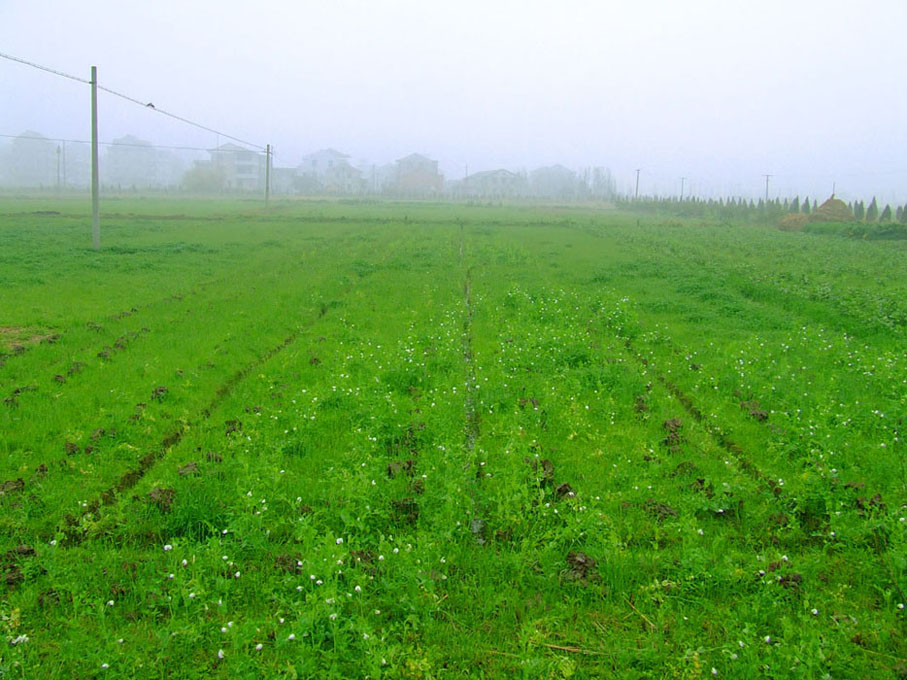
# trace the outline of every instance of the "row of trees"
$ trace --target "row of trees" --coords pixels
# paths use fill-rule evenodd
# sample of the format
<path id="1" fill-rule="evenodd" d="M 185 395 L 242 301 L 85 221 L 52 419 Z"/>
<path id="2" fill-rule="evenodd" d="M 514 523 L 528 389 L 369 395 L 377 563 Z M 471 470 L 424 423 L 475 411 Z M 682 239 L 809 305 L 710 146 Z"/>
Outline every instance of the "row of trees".
<path id="1" fill-rule="evenodd" d="M 653 212 L 664 212 L 680 216 L 722 219 L 772 221 L 790 213 L 810 215 L 816 213 L 819 207 L 816 200 L 805 197 L 802 202 L 798 196 L 791 199 L 749 200 L 739 198 L 717 199 L 703 199 L 692 197 L 681 201 L 676 198 L 624 198 L 616 200 L 619 208 L 630 211 Z M 907 204 L 893 208 L 887 204 L 882 209 L 874 196 L 867 207 L 863 201 L 856 201 L 846 204 L 854 220 L 870 223 L 896 221 L 907 225 Z"/>

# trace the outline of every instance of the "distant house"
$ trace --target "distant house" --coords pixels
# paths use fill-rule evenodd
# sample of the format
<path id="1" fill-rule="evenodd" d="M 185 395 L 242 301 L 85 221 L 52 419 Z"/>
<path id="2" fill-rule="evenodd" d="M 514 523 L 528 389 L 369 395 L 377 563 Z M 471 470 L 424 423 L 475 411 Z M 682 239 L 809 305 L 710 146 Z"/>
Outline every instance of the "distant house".
<path id="1" fill-rule="evenodd" d="M 393 193 L 404 196 L 415 196 L 422 197 L 440 195 L 443 185 L 443 176 L 438 173 L 438 162 L 420 154 L 415 153 L 395 161 L 395 176 L 393 184 L 390 188 Z"/>
<path id="2" fill-rule="evenodd" d="M 261 152 L 250 150 L 232 143 L 227 143 L 209 151 L 211 158 L 211 165 L 223 175 L 225 189 L 235 191 L 263 191 L 265 183 L 265 155 Z"/>
<path id="3" fill-rule="evenodd" d="M 331 148 L 310 153 L 303 157 L 302 161 L 298 167 L 298 173 L 301 175 L 312 175 L 316 177 L 321 178 L 336 166 L 342 164 L 348 164 L 350 156 Z"/>
<path id="4" fill-rule="evenodd" d="M 472 174 L 460 181 L 457 193 L 463 196 L 486 198 L 511 198 L 525 195 L 528 191 L 528 184 L 525 176 L 505 169 L 496 169 Z"/>
<path id="5" fill-rule="evenodd" d="M 358 194 L 364 190 L 365 186 L 365 182 L 359 169 L 353 167 L 347 163 L 340 163 L 329 169 L 322 178 L 322 187 L 327 193 Z"/>
<path id="6" fill-rule="evenodd" d="M 324 149 L 304 156 L 301 163 L 298 167 L 296 185 L 300 192 L 307 193 L 357 194 L 362 192 L 366 186 L 360 170 L 352 166 L 349 162 L 350 156 L 334 149 Z"/>
<path id="7" fill-rule="evenodd" d="M 575 172 L 559 164 L 552 166 L 536 169 L 530 173 L 530 188 L 533 196 L 544 198 L 571 199 L 576 198 L 582 189 L 582 184 Z"/>

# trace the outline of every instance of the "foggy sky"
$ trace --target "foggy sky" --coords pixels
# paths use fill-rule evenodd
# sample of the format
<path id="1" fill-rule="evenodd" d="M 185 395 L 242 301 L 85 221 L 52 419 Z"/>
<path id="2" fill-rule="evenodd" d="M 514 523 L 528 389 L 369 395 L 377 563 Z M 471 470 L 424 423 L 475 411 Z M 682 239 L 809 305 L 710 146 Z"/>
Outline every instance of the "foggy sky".
<path id="1" fill-rule="evenodd" d="M 349 0 L 256 1 L 0 0 L 0 51 L 87 79 L 91 65 L 97 65 L 101 84 L 232 135 L 276 148 L 276 166 L 296 166 L 303 154 L 330 146 L 378 165 L 417 151 L 438 159 L 448 178 L 499 167 L 520 170 L 558 162 L 575 169 L 593 165 L 610 167 L 622 192 L 632 192 L 636 168 L 642 168 L 640 193 L 676 194 L 685 176 L 687 194 L 760 196 L 764 193 L 763 173 L 771 173 L 770 195 L 826 198 L 836 181 L 838 196 L 905 203 L 907 192 L 907 88 L 902 77 L 907 60 L 907 3 L 902 0 L 671 1 Z M 52 138 L 89 138 L 89 87 L 0 58 L 0 135 L 34 130 Z M 217 138 L 101 92 L 99 97 L 101 141 L 132 133 L 158 144 L 214 146 Z"/>

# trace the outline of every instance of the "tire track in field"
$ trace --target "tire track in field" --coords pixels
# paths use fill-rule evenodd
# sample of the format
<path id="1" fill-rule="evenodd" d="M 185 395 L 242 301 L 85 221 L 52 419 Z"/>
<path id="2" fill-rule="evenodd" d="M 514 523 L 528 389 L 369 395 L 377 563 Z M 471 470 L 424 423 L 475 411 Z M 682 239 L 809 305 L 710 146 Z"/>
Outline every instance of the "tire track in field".
<path id="1" fill-rule="evenodd" d="M 80 513 L 65 515 L 62 521 L 63 531 L 68 537 L 67 543 L 73 545 L 80 544 L 85 537 L 78 529 L 82 519 L 94 514 L 101 508 L 115 505 L 121 495 L 133 488 L 172 448 L 180 443 L 186 431 L 209 419 L 218 406 L 227 398 L 237 384 L 253 371 L 259 368 L 295 342 L 302 334 L 313 326 L 326 315 L 328 309 L 322 308 L 314 319 L 291 333 L 284 340 L 238 370 L 216 389 L 214 396 L 201 410 L 197 418 L 163 437 L 160 442 L 140 459 L 136 467 L 122 474 L 118 480 L 87 505 Z M 341 300 L 349 294 L 348 289 L 340 296 Z"/>
<path id="2" fill-rule="evenodd" d="M 173 293 L 141 304 L 133 305 L 128 309 L 102 317 L 102 321 L 117 323 L 127 318 L 141 314 L 169 302 L 181 302 L 185 299 L 196 297 L 209 288 L 234 280 L 238 275 L 234 273 L 230 275 L 198 282 L 188 290 Z M 78 350 L 94 356 L 106 362 L 112 361 L 116 355 L 126 351 L 131 343 L 141 335 L 152 332 L 149 328 L 143 327 L 136 331 L 125 331 L 109 344 L 105 345 L 98 351 L 89 348 L 91 341 L 80 346 Z M 55 383 L 57 390 L 67 383 L 67 378 L 83 371 L 89 366 L 85 361 L 73 360 L 65 372 L 51 376 L 45 383 Z M 18 406 L 18 397 L 20 393 L 41 391 L 37 384 L 31 383 L 18 389 L 3 401 L 9 406 Z M 22 351 L 7 353 L 0 351 L 0 369 L 3 369 L 10 358 L 24 355 L 30 347 L 25 347 Z M 100 323 L 90 320 L 84 323 L 87 328 L 100 333 L 104 328 Z M 276 276 L 297 266 L 296 264 L 288 264 L 278 269 L 271 270 L 271 275 Z M 52 334 L 40 342 L 56 343 L 62 338 L 59 334 Z"/>
<path id="3" fill-rule="evenodd" d="M 473 452 L 479 433 L 479 419 L 476 407 L 476 397 L 475 393 L 477 383 L 473 358 L 472 341 L 473 333 L 472 324 L 474 312 L 472 301 L 472 266 L 466 272 L 464 287 L 465 314 L 463 324 L 463 355 L 465 370 L 465 447 L 468 452 Z"/>
<path id="4" fill-rule="evenodd" d="M 473 266 L 467 266 L 465 270 L 463 290 L 463 297 L 465 310 L 462 328 L 462 349 L 465 387 L 464 392 L 464 428 L 463 451 L 467 459 L 463 467 L 464 472 L 468 472 L 475 466 L 474 472 L 466 481 L 467 492 L 473 503 L 473 510 L 469 528 L 479 546 L 486 544 L 485 534 L 488 525 L 484 518 L 487 514 L 482 505 L 478 489 L 481 478 L 482 468 L 474 465 L 473 456 L 480 433 L 480 417 L 476 406 L 478 382 L 476 376 L 473 349 L 473 324 L 474 312 L 472 276 Z M 464 246 L 465 238 L 463 224 L 460 224 L 459 263 L 465 267 Z"/>
<path id="5" fill-rule="evenodd" d="M 186 431 L 209 419 L 218 406 L 226 399 L 236 385 L 251 372 L 259 368 L 295 342 L 302 334 L 310 329 L 327 314 L 330 308 L 322 306 L 315 317 L 291 333 L 279 344 L 271 348 L 236 372 L 216 389 L 214 396 L 200 412 L 198 418 L 164 436 L 157 446 L 140 458 L 136 467 L 122 474 L 116 483 L 106 489 L 79 513 L 66 515 L 61 521 L 63 533 L 67 535 L 67 544 L 78 545 L 85 539 L 84 533 L 79 531 L 80 520 L 94 514 L 101 508 L 115 505 L 121 495 L 136 486 L 139 482 L 172 448 L 180 443 Z M 347 297 L 355 286 L 351 284 L 338 295 L 340 300 Z"/>
<path id="6" fill-rule="evenodd" d="M 766 485 L 776 498 L 781 496 L 782 488 L 777 481 L 764 473 L 752 462 L 746 451 L 720 428 L 714 426 L 706 419 L 691 397 L 659 371 L 652 371 L 647 359 L 635 350 L 629 338 L 623 338 L 626 351 L 638 364 L 654 374 L 659 383 L 663 385 L 681 404 L 689 416 L 702 425 L 711 438 L 735 460 L 743 471 L 756 481 Z"/>
<path id="7" fill-rule="evenodd" d="M 77 545 L 84 539 L 84 535 L 78 532 L 80 521 L 89 515 L 93 515 L 101 508 L 115 505 L 121 495 L 134 487 L 172 448 L 180 443 L 186 431 L 209 419 L 211 415 L 232 391 L 234 387 L 250 373 L 264 364 L 296 341 L 300 335 L 314 323 L 313 321 L 304 328 L 300 328 L 289 335 L 283 341 L 237 371 L 216 389 L 214 396 L 200 412 L 198 418 L 169 433 L 150 451 L 140 458 L 136 467 L 122 474 L 116 483 L 106 489 L 77 515 L 65 515 L 62 521 L 64 531 L 68 539 L 67 544 Z M 325 315 L 321 312 L 318 319 Z"/>
<path id="8" fill-rule="evenodd" d="M 475 401 L 476 378 L 472 347 L 474 310 L 472 298 L 472 266 L 466 268 L 464 280 L 463 295 L 465 310 L 462 329 L 462 347 L 465 375 L 465 385 L 464 448 L 469 454 L 474 450 L 476 441 L 479 435 L 479 421 Z M 461 222 L 458 260 L 462 268 L 464 264 L 464 245 L 465 237 L 463 224 Z"/>

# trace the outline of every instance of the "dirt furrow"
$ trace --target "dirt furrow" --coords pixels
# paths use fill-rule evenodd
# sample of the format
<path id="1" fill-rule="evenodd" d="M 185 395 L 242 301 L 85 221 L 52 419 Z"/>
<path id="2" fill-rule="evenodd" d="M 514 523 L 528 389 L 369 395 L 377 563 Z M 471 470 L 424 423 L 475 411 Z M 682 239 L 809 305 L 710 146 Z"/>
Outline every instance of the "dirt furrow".
<path id="1" fill-rule="evenodd" d="M 782 489 L 776 480 L 766 475 L 753 463 L 743 448 L 732 439 L 721 429 L 705 419 L 701 411 L 695 404 L 691 397 L 663 374 L 652 369 L 645 357 L 637 352 L 629 338 L 624 338 L 624 345 L 629 355 L 649 372 L 654 373 L 656 378 L 681 404 L 686 412 L 695 420 L 700 423 L 717 444 L 733 457 L 743 471 L 755 480 L 766 485 L 777 498 L 782 495 Z"/>

